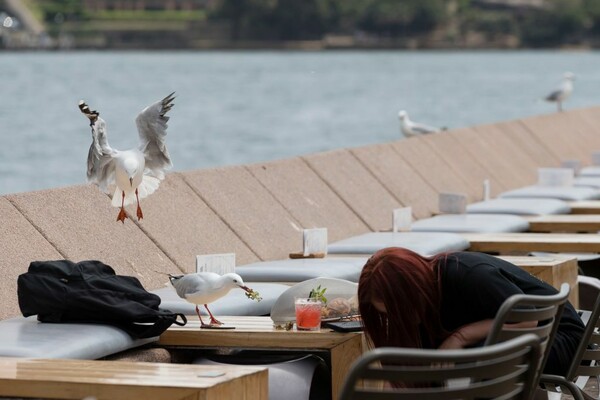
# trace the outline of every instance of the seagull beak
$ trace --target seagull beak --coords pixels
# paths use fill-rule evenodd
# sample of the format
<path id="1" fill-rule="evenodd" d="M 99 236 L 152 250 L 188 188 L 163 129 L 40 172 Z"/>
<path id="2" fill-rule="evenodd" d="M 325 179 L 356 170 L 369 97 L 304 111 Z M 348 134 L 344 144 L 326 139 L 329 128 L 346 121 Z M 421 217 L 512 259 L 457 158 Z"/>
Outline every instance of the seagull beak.
<path id="1" fill-rule="evenodd" d="M 251 290 L 250 288 L 246 286 L 241 286 L 240 284 L 240 288 L 249 293 L 250 293 L 252 292 L 252 288 Z"/>
<path id="2" fill-rule="evenodd" d="M 133 186 L 133 179 L 131 176 L 129 179 L 131 187 Z"/>

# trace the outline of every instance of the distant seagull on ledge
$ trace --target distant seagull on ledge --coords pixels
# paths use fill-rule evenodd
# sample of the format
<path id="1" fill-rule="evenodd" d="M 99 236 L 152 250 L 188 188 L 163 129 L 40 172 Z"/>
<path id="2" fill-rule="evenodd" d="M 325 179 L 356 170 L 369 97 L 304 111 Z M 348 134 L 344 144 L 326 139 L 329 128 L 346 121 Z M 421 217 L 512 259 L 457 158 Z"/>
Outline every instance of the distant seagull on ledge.
<path id="1" fill-rule="evenodd" d="M 567 100 L 573 91 L 573 81 L 575 78 L 574 74 L 570 72 L 566 72 L 563 76 L 563 80 L 561 84 L 552 92 L 544 100 L 551 102 L 556 102 L 558 111 L 562 111 L 562 103 Z"/>
<path id="2" fill-rule="evenodd" d="M 400 120 L 401 130 L 405 137 L 417 136 L 423 134 L 435 133 L 440 132 L 440 129 L 411 121 L 408 116 L 408 114 L 405 110 L 401 110 L 398 115 Z"/>
<path id="3" fill-rule="evenodd" d="M 105 121 L 82 100 L 78 103 L 80 110 L 90 121 L 93 140 L 88 153 L 87 168 L 87 175 L 88 181 L 97 185 L 103 191 L 108 194 L 110 186 L 116 185 L 112 199 L 112 206 L 121 208 L 117 220 L 124 223 L 126 216 L 124 207 L 137 201 L 137 219 L 141 220 L 143 215 L 140 205 L 140 198 L 144 198 L 153 193 L 159 186 L 160 180 L 164 179 L 165 171 L 173 166 L 165 142 L 168 118 L 166 114 L 173 106 L 174 92 L 168 96 L 147 107 L 140 112 L 136 119 L 140 143 L 138 148 L 122 151 L 111 148 L 108 144 Z"/>

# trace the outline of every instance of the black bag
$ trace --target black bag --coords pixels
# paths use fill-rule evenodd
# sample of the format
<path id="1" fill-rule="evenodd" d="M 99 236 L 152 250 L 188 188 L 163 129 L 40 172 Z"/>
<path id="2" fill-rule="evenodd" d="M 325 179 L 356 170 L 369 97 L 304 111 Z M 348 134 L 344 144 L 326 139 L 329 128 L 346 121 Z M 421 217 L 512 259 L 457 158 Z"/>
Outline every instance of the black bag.
<path id="1" fill-rule="evenodd" d="M 37 314 L 37 319 L 42 322 L 57 323 L 61 322 L 109 324 L 121 328 L 135 338 L 148 338 L 158 336 L 172 324 L 184 325 L 187 321 L 184 315 L 159 308 L 160 297 L 145 290 L 136 277 L 116 275 L 113 269 L 99 261 L 84 261 L 76 263 L 66 260 L 31 262 L 27 273 L 18 276 L 18 299 L 20 310 L 25 317 Z M 178 315 L 183 322 L 177 320 Z"/>

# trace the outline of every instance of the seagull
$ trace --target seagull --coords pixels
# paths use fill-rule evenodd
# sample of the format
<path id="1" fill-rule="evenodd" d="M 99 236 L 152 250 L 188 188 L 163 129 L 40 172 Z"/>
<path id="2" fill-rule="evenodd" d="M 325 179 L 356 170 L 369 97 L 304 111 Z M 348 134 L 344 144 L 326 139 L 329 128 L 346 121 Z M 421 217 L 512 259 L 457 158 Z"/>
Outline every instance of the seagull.
<path id="1" fill-rule="evenodd" d="M 241 277 L 237 274 L 233 273 L 229 273 L 222 275 L 212 272 L 199 272 L 183 275 L 169 275 L 169 279 L 179 297 L 191 303 L 196 305 L 196 312 L 199 318 L 202 328 L 208 328 L 222 325 L 223 323 L 214 318 L 207 304 L 212 302 L 226 295 L 231 289 L 240 288 L 250 294 L 254 291 L 245 285 Z M 199 304 L 203 304 L 207 311 L 210 317 L 210 324 L 205 324 L 202 320 L 198 306 Z"/>
<path id="2" fill-rule="evenodd" d="M 139 200 L 153 193 L 158 187 L 165 175 L 165 171 L 173 166 L 165 142 L 168 118 L 166 114 L 173 106 L 174 92 L 161 100 L 143 109 L 136 118 L 136 123 L 140 141 L 139 147 L 122 151 L 114 149 L 108 143 L 105 122 L 96 110 L 92 110 L 82 99 L 78 104 L 81 111 L 90 121 L 93 140 L 88 152 L 87 169 L 87 175 L 88 181 L 97 185 L 103 191 L 109 195 L 109 185 L 116 184 L 111 204 L 115 207 L 121 207 L 116 221 L 124 223 L 126 216 L 124 207 L 137 201 L 137 217 L 139 222 L 143 217 Z"/>
<path id="3" fill-rule="evenodd" d="M 416 136 L 422 134 L 435 133 L 440 132 L 440 129 L 422 124 L 416 123 L 409 119 L 408 114 L 405 110 L 401 110 L 398 115 L 400 120 L 401 128 L 402 133 L 407 137 Z"/>
<path id="4" fill-rule="evenodd" d="M 575 78 L 574 74 L 570 72 L 566 72 L 563 76 L 563 80 L 561 84 L 552 92 L 545 98 L 546 101 L 553 102 L 557 102 L 558 112 L 562 111 L 562 104 L 571 94 L 573 90 L 573 81 Z"/>

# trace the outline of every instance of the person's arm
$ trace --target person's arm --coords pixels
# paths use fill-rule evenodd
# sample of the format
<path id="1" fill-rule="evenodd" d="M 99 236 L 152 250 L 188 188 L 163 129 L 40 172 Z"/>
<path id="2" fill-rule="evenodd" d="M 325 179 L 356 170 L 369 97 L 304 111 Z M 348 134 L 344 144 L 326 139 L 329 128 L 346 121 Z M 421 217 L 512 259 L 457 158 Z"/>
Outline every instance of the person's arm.
<path id="1" fill-rule="evenodd" d="M 486 338 L 493 324 L 493 319 L 487 319 L 465 325 L 453 332 L 449 337 L 445 339 L 439 347 L 439 349 L 454 349 L 463 348 L 478 343 Z M 505 327 L 515 328 L 520 327 L 524 328 L 529 327 L 533 327 L 534 322 L 522 322 L 517 324 L 506 324 Z"/>

